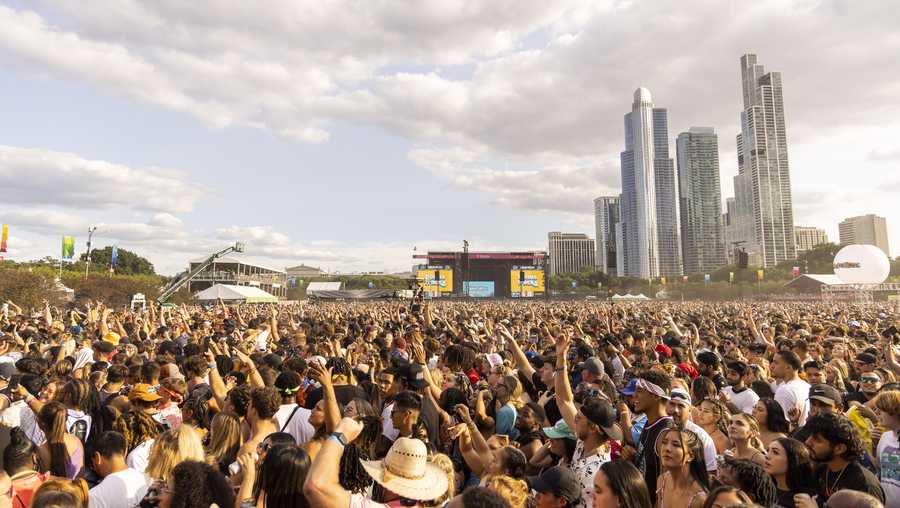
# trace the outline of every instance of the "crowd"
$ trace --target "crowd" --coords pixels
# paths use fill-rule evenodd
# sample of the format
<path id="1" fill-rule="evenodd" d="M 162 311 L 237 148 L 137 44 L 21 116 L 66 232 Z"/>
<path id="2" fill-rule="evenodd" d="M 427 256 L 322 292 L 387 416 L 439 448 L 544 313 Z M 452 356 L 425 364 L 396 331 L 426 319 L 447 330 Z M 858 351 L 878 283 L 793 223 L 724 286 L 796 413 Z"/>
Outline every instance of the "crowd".
<path id="1" fill-rule="evenodd" d="M 900 370 L 896 308 L 881 304 L 775 303 L 430 302 L 397 301 L 269 305 L 151 306 L 136 311 L 93 302 L 67 308 L 24 309 L 8 301 L 0 318 L 0 507 L 314 507 L 331 508 L 423 507 L 720 508 L 739 506 L 815 508 L 900 508 Z"/>

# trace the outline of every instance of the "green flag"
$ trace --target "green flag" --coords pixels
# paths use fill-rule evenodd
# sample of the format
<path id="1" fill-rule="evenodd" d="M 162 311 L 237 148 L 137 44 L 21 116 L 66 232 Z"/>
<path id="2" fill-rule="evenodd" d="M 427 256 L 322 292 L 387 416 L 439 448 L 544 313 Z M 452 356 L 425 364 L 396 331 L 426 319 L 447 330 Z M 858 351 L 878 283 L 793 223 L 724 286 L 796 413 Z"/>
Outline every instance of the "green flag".
<path id="1" fill-rule="evenodd" d="M 64 236 L 62 240 L 62 259 L 72 259 L 74 256 L 74 243 L 75 245 L 74 237 L 70 236 Z"/>

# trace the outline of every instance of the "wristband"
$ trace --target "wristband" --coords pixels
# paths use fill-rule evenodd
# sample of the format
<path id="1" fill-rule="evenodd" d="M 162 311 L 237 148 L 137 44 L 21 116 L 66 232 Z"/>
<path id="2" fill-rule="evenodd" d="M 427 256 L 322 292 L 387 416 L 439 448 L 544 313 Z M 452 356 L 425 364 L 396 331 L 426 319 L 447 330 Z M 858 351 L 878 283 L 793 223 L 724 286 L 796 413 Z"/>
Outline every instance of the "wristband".
<path id="1" fill-rule="evenodd" d="M 566 368 L 564 367 L 558 367 L 556 368 L 555 368 L 554 372 L 561 372 L 566 371 Z"/>
<path id="2" fill-rule="evenodd" d="M 217 366 L 216 362 L 210 362 L 207 364 L 210 369 L 215 369 Z"/>
<path id="3" fill-rule="evenodd" d="M 340 444 L 342 448 L 347 446 L 347 442 L 346 438 L 343 433 L 338 432 L 334 432 L 329 435 L 328 439 L 336 442 Z"/>

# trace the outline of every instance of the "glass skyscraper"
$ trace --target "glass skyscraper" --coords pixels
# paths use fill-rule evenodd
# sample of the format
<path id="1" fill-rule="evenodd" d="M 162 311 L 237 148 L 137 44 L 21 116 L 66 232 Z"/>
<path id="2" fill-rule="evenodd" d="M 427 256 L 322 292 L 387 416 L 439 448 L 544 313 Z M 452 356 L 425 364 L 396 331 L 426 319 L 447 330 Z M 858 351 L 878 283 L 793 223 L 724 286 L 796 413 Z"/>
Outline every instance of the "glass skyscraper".
<path id="1" fill-rule="evenodd" d="M 679 205 L 681 229 L 682 252 L 685 273 L 708 273 L 721 267 L 726 264 L 722 222 L 718 148 L 717 135 L 712 127 L 691 127 L 689 131 L 679 134 L 676 141 L 677 170 L 679 185 Z"/>
<path id="2" fill-rule="evenodd" d="M 680 246 L 678 236 L 674 163 L 669 156 L 667 118 L 667 109 L 655 108 L 649 90 L 641 87 L 635 91 L 632 111 L 624 116 L 625 149 L 620 155 L 622 187 L 620 199 L 620 223 L 617 232 L 617 258 L 622 262 L 617 262 L 618 275 L 644 278 L 681 275 Z"/>

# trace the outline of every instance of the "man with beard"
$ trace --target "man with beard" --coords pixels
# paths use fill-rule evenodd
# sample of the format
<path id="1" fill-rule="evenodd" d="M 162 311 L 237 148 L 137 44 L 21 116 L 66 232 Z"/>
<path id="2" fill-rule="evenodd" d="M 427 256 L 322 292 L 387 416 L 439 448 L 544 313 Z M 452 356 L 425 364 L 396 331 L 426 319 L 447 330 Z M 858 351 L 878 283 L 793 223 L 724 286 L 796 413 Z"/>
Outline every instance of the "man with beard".
<path id="1" fill-rule="evenodd" d="M 760 397 L 752 390 L 745 386 L 744 377 L 750 368 L 747 363 L 740 361 L 730 361 L 726 363 L 726 380 L 728 385 L 721 390 L 720 395 L 722 399 L 732 414 L 742 413 L 747 414 L 752 414 L 754 408 Z"/>
<path id="2" fill-rule="evenodd" d="M 720 370 L 720 358 L 715 352 L 709 351 L 702 351 L 696 355 L 698 364 L 697 367 L 699 374 L 712 380 L 719 391 L 726 385 L 726 381 Z"/>
<path id="3" fill-rule="evenodd" d="M 852 424 L 845 416 L 838 414 L 818 414 L 808 420 L 805 427 L 808 434 L 805 443 L 810 452 L 811 458 L 819 464 L 815 476 L 820 480 L 816 500 L 820 506 L 824 505 L 833 494 L 843 489 L 857 490 L 868 493 L 884 503 L 885 494 L 876 476 L 862 466 L 859 461 L 865 451 L 863 443 Z"/>

